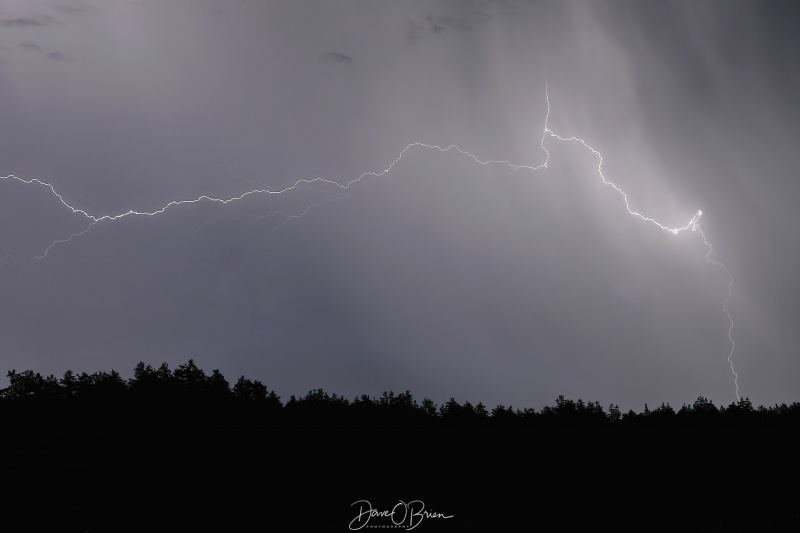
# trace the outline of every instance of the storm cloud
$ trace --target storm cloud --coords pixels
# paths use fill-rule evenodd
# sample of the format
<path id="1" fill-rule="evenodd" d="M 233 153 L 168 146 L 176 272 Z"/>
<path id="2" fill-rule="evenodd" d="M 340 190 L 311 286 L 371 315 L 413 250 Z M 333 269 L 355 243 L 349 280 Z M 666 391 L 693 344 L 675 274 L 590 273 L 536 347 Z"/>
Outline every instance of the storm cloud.
<path id="1" fill-rule="evenodd" d="M 68 57 L 64 54 L 60 52 L 56 51 L 51 51 L 46 54 L 47 59 L 53 60 L 56 61 L 64 61 L 68 60 Z"/>
<path id="2" fill-rule="evenodd" d="M 353 61 L 352 57 L 348 55 L 336 52 L 327 52 L 329 53 L 322 54 L 321 58 L 323 62 L 344 63 L 346 64 L 354 62 Z"/>
<path id="3" fill-rule="evenodd" d="M 193 357 L 199 366 L 260 380 L 285 398 L 319 387 L 348 397 L 410 389 L 414 396 L 539 408 L 560 394 L 636 409 L 669 401 L 675 408 L 702 395 L 719 403 L 735 401 L 734 365 L 740 394 L 759 404 L 797 400 L 800 364 L 796 351 L 800 212 L 796 208 L 800 108 L 797 104 L 797 7 L 783 2 L 327 2 L 191 1 L 86 3 L 93 15 L 58 18 L 60 10 L 44 0 L 6 2 L 0 11 L 0 97 L 4 103 L 0 175 L 21 178 L 0 180 L 0 349 L 2 367 L 53 373 L 133 368 L 138 361 L 176 366 Z M 668 227 L 688 227 L 676 235 L 628 212 L 629 208 Z M 54 26 L 25 41 L 29 27 Z M 686 226 L 699 209 L 701 233 Z M 92 219 L 132 212 L 143 213 L 92 223 Z"/>
<path id="4" fill-rule="evenodd" d="M 11 18 L 6 18 L 0 19 L 0 27 L 14 27 L 23 28 L 47 26 L 54 23 L 55 19 L 46 15 L 34 15 L 34 16 Z"/>

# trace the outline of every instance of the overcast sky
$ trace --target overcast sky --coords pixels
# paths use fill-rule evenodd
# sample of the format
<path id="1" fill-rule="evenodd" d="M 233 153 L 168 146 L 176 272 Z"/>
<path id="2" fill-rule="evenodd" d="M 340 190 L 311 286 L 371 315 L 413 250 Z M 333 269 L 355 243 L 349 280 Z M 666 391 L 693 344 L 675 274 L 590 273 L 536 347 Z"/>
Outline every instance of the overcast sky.
<path id="1" fill-rule="evenodd" d="M 701 395 L 726 404 L 737 399 L 724 305 L 730 280 L 695 230 L 672 234 L 628 213 L 623 196 L 601 180 L 596 154 L 581 144 L 543 136 L 549 87 L 549 129 L 563 138 L 578 136 L 602 154 L 604 175 L 627 194 L 630 208 L 669 227 L 683 227 L 701 210 L 700 228 L 734 280 L 728 307 L 734 322 L 732 359 L 741 394 L 762 405 L 800 400 L 798 304 L 800 123 L 799 14 L 794 4 L 778 2 L 255 1 L 190 0 L 112 1 L 4 0 L 0 6 L 0 175 L 50 183 L 66 203 L 95 217 L 158 210 L 174 200 L 235 197 L 254 189 L 281 190 L 304 178 L 348 183 L 366 172 L 382 173 L 411 142 L 458 147 L 481 160 L 506 160 L 538 169 L 516 169 L 500 163 L 482 165 L 460 152 L 413 146 L 384 175 L 368 175 L 344 189 L 326 181 L 303 182 L 281 194 L 254 194 L 228 204 L 200 201 L 171 207 L 156 216 L 128 216 L 95 224 L 64 206 L 47 186 L 0 179 L 0 371 L 31 369 L 45 374 L 116 369 L 128 377 L 137 361 L 175 366 L 193 358 L 202 368 L 261 380 L 285 399 L 317 387 L 349 397 L 410 389 L 415 397 L 541 408 L 560 394 L 638 410 L 667 401 L 677 408 Z"/>

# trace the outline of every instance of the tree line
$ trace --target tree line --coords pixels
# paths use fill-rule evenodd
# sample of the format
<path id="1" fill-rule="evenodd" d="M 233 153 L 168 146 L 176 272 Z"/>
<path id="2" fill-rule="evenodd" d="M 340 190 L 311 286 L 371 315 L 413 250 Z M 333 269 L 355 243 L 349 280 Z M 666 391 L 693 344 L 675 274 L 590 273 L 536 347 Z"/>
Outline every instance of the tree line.
<path id="1" fill-rule="evenodd" d="M 452 513 L 458 519 L 428 524 L 435 530 L 516 530 L 520 524 L 539 526 L 553 522 L 553 530 L 596 528 L 598 521 L 648 530 L 774 530 L 773 524 L 800 524 L 793 493 L 782 488 L 796 459 L 793 424 L 800 419 L 800 403 L 754 407 L 747 398 L 719 407 L 703 396 L 676 409 L 665 403 L 639 412 L 558 396 L 553 404 L 538 409 L 455 401 L 454 397 L 439 405 L 428 398 L 418 400 L 408 391 L 350 398 L 317 389 L 284 400 L 258 380 L 241 377 L 231 383 L 217 369 L 206 373 L 191 360 L 174 368 L 138 363 L 129 379 L 115 371 L 44 376 L 32 371 L 8 371 L 8 386 L 0 390 L 0 429 L 5 457 L 3 479 L 13 498 L 4 500 L 9 520 L 31 530 L 43 517 L 57 521 L 59 530 L 106 531 L 140 522 L 150 530 L 154 524 L 185 527 L 187 523 L 231 529 L 231 521 L 280 525 L 287 520 L 295 529 L 324 530 L 343 528 L 353 519 L 353 503 L 365 497 L 381 508 L 417 498 L 436 510 Z M 677 481 L 695 489 L 664 510 Z M 640 511 L 652 510 L 650 518 L 642 523 Z M 173 519 L 168 523 L 159 516 L 166 510 Z"/>
<path id="2" fill-rule="evenodd" d="M 498 405 L 489 410 L 483 403 L 458 402 L 453 397 L 439 406 L 427 397 L 419 403 L 408 390 L 400 393 L 386 391 L 379 397 L 364 395 L 351 399 L 319 389 L 313 389 L 301 397 L 292 396 L 285 402 L 262 382 L 241 376 L 233 385 L 216 369 L 207 374 L 191 359 L 173 370 L 165 362 L 156 368 L 141 361 L 135 366 L 132 378 L 125 379 L 116 371 L 77 374 L 69 370 L 59 379 L 53 375 L 43 376 L 30 370 L 19 372 L 12 370 L 7 373 L 9 386 L 0 390 L 0 407 L 9 408 L 15 405 L 63 404 L 107 406 L 111 404 L 146 407 L 171 403 L 199 406 L 218 410 L 227 408 L 272 415 L 287 420 L 330 422 L 377 420 L 392 423 L 400 421 L 449 425 L 474 425 L 485 424 L 520 425 L 552 424 L 607 425 L 730 424 L 753 423 L 785 424 L 800 421 L 800 402 L 755 407 L 746 396 L 731 404 L 718 406 L 703 396 L 676 409 L 665 402 L 651 410 L 646 404 L 641 412 L 621 411 L 618 405 L 610 404 L 606 410 L 598 401 L 572 400 L 559 395 L 552 405 L 537 409 Z"/>

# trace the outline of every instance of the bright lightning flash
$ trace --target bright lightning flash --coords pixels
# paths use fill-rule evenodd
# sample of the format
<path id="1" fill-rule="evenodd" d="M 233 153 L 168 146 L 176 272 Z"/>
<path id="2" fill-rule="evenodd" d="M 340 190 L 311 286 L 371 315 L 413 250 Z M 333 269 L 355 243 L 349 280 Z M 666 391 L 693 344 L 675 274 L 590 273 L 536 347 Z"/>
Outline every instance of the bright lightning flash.
<path id="1" fill-rule="evenodd" d="M 730 323 L 728 334 L 731 346 L 727 359 L 734 378 L 737 401 L 739 397 L 738 376 L 734 369 L 732 358 L 735 345 L 732 335 L 734 322 L 727 306 L 732 292 L 733 278 L 724 264 L 710 258 L 713 248 L 700 227 L 699 221 L 703 211 L 699 211 L 682 227 L 670 227 L 631 209 L 627 194 L 618 186 L 606 178 L 602 171 L 603 158 L 600 152 L 591 146 L 584 140 L 575 136 L 563 137 L 553 132 L 548 125 L 550 110 L 549 92 L 546 84 L 547 109 L 540 146 L 546 155 L 544 162 L 536 166 L 514 164 L 505 160 L 481 160 L 471 153 L 451 144 L 446 147 L 418 142 L 409 143 L 384 170 L 377 172 L 366 172 L 355 178 L 342 183 L 321 177 L 300 179 L 285 188 L 273 190 L 266 188 L 253 189 L 236 196 L 225 198 L 219 198 L 203 195 L 193 199 L 173 200 L 153 211 L 130 210 L 113 215 L 94 215 L 83 209 L 70 205 L 51 183 L 34 178 L 26 179 L 12 175 L 0 176 L 0 180 L 16 181 L 29 185 L 38 185 L 49 189 L 62 205 L 73 213 L 85 217 L 90 223 L 87 228 L 66 238 L 54 241 L 35 259 L 44 259 L 54 246 L 68 242 L 87 233 L 98 223 L 112 221 L 131 216 L 155 216 L 163 213 L 169 209 L 180 205 L 207 202 L 226 204 L 238 201 L 250 196 L 261 195 L 280 195 L 296 189 L 302 185 L 320 183 L 343 189 L 348 189 L 366 177 L 380 177 L 388 174 L 409 150 L 421 148 L 443 152 L 455 151 L 471 159 L 481 165 L 500 164 L 511 168 L 506 175 L 522 170 L 535 171 L 548 168 L 550 154 L 545 145 L 545 140 L 549 137 L 565 142 L 578 142 L 593 153 L 598 159 L 597 171 L 603 183 L 611 187 L 621 195 L 628 213 L 675 235 L 688 230 L 699 233 L 708 249 L 705 257 L 707 262 L 722 268 L 729 280 L 727 296 L 723 305 L 723 309 Z M 303 217 L 309 210 L 330 200 L 330 199 L 309 206 L 299 215 L 291 215 L 282 211 L 259 217 L 263 218 L 280 214 L 286 218 L 275 229 L 293 219 Z M 14 257 L 7 255 L 0 259 L 0 266 L 5 260 Z"/>

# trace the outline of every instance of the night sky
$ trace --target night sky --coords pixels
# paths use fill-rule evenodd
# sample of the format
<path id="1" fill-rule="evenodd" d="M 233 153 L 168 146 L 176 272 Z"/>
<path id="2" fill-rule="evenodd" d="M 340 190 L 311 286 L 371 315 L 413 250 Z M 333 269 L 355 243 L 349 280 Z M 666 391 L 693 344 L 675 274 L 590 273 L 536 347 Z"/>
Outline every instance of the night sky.
<path id="1" fill-rule="evenodd" d="M 725 304 L 734 322 L 731 356 L 740 394 L 758 404 L 800 401 L 800 14 L 792 2 L 662 1 L 518 2 L 419 1 L 4 0 L 0 5 L 0 367 L 60 375 L 65 371 L 118 370 L 128 378 L 136 363 L 169 363 L 173 368 L 192 357 L 202 369 L 219 369 L 231 382 L 241 375 L 261 380 L 285 399 L 317 387 L 349 397 L 407 390 L 440 403 L 450 398 L 490 406 L 539 407 L 552 404 L 558 394 L 639 410 L 667 402 L 678 408 L 702 395 L 719 404 L 737 400 L 729 356 L 731 345 Z M 627 194 L 629 208 L 668 227 L 684 227 L 702 209 L 699 227 L 673 234 L 627 212 L 625 198 L 598 174 L 599 156 L 577 141 L 562 141 L 544 132 L 579 138 L 603 155 L 602 174 Z M 154 213 L 174 200 L 232 199 L 253 190 L 285 191 L 254 193 L 224 204 L 203 200 L 172 206 L 155 215 L 113 216 L 132 211 Z M 457 146 L 488 165 L 458 151 L 408 145 Z"/>

